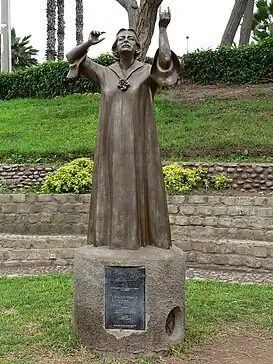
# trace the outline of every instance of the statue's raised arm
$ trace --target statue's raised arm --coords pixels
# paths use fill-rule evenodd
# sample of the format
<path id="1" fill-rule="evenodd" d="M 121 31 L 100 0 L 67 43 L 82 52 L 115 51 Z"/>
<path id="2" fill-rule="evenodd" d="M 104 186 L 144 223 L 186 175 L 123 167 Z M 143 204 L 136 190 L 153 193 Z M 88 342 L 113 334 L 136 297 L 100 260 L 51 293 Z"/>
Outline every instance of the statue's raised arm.
<path id="1" fill-rule="evenodd" d="M 174 85 L 177 81 L 179 77 L 180 69 L 180 63 L 175 53 L 171 50 L 168 38 L 167 32 L 167 28 L 170 23 L 171 19 L 171 12 L 169 8 L 165 11 L 162 11 L 160 6 L 159 13 L 159 48 L 156 53 L 154 58 L 154 62 L 152 67 L 151 74 L 154 81 L 160 86 L 170 86 Z"/>
<path id="2" fill-rule="evenodd" d="M 106 38 L 99 38 L 106 32 L 95 31 L 91 31 L 88 40 L 77 46 L 67 53 L 66 57 L 70 65 L 70 70 L 67 78 L 74 78 L 81 74 L 93 81 L 100 83 L 101 75 L 103 70 L 103 66 L 99 65 L 87 58 L 87 53 L 90 47 L 99 43 L 103 41 Z"/>

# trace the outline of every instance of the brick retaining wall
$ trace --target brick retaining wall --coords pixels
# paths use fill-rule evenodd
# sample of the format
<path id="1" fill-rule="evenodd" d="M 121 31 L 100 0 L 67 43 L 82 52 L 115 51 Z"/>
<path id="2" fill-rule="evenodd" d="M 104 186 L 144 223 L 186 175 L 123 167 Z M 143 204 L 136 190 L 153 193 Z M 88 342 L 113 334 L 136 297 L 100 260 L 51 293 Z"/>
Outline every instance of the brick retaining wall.
<path id="1" fill-rule="evenodd" d="M 224 175 L 228 177 L 231 182 L 231 185 L 233 189 L 241 191 L 268 191 L 273 192 L 273 164 L 240 163 L 211 163 L 185 162 L 180 164 L 186 168 L 192 168 L 200 166 L 208 169 L 208 177 L 215 175 Z M 47 173 L 54 171 L 58 167 L 48 166 L 38 166 L 22 165 L 18 164 L 14 165 L 10 165 L 0 164 L 0 185 L 8 185 L 13 189 L 32 186 L 36 184 L 42 184 Z"/>
<path id="2" fill-rule="evenodd" d="M 169 196 L 168 200 L 173 243 L 182 248 L 185 252 L 189 266 L 211 266 L 223 268 L 273 270 L 273 197 L 257 196 L 192 195 L 184 196 Z M 24 264 L 24 265 L 67 264 L 71 263 L 74 249 L 85 244 L 90 195 L 41 195 L 5 194 L 0 196 L 0 266 Z"/>

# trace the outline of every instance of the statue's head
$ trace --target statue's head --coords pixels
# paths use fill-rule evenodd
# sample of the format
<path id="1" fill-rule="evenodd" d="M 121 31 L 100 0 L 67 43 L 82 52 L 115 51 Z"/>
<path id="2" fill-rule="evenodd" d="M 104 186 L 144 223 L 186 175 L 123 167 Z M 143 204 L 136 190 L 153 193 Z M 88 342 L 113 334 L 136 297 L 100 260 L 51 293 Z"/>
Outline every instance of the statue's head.
<path id="1" fill-rule="evenodd" d="M 136 32 L 132 29 L 120 29 L 116 36 L 116 39 L 112 47 L 112 51 L 116 59 L 120 59 L 120 55 L 123 53 L 131 53 L 132 55 L 135 59 L 139 58 L 141 49 L 139 41 Z"/>

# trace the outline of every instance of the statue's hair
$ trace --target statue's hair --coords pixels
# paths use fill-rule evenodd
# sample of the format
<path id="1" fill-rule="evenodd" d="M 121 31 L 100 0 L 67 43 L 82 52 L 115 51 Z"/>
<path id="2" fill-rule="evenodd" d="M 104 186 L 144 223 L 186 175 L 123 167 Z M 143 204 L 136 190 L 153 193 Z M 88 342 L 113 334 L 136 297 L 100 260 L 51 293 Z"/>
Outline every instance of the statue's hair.
<path id="1" fill-rule="evenodd" d="M 141 46 L 137 35 L 134 29 L 130 28 L 129 29 L 121 28 L 116 35 L 116 39 L 112 47 L 112 52 L 117 61 L 120 57 L 118 52 L 117 50 L 117 46 L 118 38 L 119 34 L 123 31 L 129 31 L 133 32 L 136 38 L 137 48 L 134 56 L 136 60 L 137 59 L 140 57 L 141 50 Z"/>

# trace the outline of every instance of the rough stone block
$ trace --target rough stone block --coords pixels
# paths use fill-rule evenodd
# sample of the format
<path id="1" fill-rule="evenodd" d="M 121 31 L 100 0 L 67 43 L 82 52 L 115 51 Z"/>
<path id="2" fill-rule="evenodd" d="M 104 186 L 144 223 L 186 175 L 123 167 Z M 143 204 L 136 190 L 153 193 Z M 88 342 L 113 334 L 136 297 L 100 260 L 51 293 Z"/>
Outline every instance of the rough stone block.
<path id="1" fill-rule="evenodd" d="M 16 208 L 16 212 L 19 214 L 29 214 L 30 210 L 30 205 L 27 203 L 19 203 L 21 204 L 17 204 Z"/>
<path id="2" fill-rule="evenodd" d="M 89 214 L 89 210 L 90 210 L 89 204 L 79 203 L 75 204 L 74 203 L 75 213 L 82 213 Z"/>
<path id="3" fill-rule="evenodd" d="M 222 215 L 227 215 L 227 207 L 223 206 L 214 206 L 212 212 L 215 216 Z"/>
<path id="4" fill-rule="evenodd" d="M 197 206 L 195 207 L 195 211 L 197 215 L 211 215 L 212 213 L 212 206 L 200 205 L 202 206 Z"/>
<path id="5" fill-rule="evenodd" d="M 181 225 L 183 226 L 188 225 L 188 217 L 186 216 L 174 215 L 176 216 L 172 216 L 173 220 L 173 223 L 176 225 Z"/>
<path id="6" fill-rule="evenodd" d="M 267 270 L 273 271 L 273 259 L 267 258 L 268 259 L 263 259 L 262 262 L 262 268 L 266 269 Z"/>
<path id="7" fill-rule="evenodd" d="M 260 207 L 258 208 L 257 209 L 257 216 L 260 217 L 272 217 L 273 215 L 273 209 L 271 208 L 264 207 Z"/>
<path id="8" fill-rule="evenodd" d="M 117 250 L 117 251 L 104 248 L 95 248 L 91 246 L 87 246 L 76 251 L 74 269 L 75 273 L 74 296 L 74 325 L 83 343 L 90 349 L 97 352 L 103 351 L 107 355 L 113 354 L 117 355 L 159 352 L 168 350 L 170 346 L 183 340 L 185 333 L 185 263 L 184 256 L 181 250 L 173 246 L 169 251 L 152 247 L 146 247 L 136 251 Z M 134 267 L 144 267 L 146 280 L 145 319 L 145 330 L 110 330 L 105 328 L 105 266 Z M 166 321 L 170 314 L 173 314 L 173 321 L 174 327 L 168 335 L 166 331 Z"/>
<path id="9" fill-rule="evenodd" d="M 209 255 L 197 253 L 196 258 L 196 262 L 199 264 L 211 264 L 212 261 L 210 256 Z"/>
<path id="10" fill-rule="evenodd" d="M 37 202 L 38 198 L 39 195 L 35 194 L 27 194 L 26 197 L 26 202 L 28 203 L 32 203 Z"/>
<path id="11" fill-rule="evenodd" d="M 177 214 L 179 212 L 179 208 L 178 205 L 173 204 L 169 204 L 168 207 L 168 212 L 171 214 Z"/>
<path id="12" fill-rule="evenodd" d="M 54 215 L 45 213 L 41 213 L 43 214 L 40 214 L 40 221 L 43 223 L 45 223 L 53 221 L 54 217 Z"/>
<path id="13" fill-rule="evenodd" d="M 220 196 L 208 196 L 207 198 L 207 202 L 209 206 L 211 206 L 218 205 L 220 201 Z"/>
<path id="14" fill-rule="evenodd" d="M 218 220 L 218 226 L 221 227 L 228 227 L 233 226 L 233 219 L 229 217 L 219 217 Z"/>
<path id="15" fill-rule="evenodd" d="M 10 194 L 0 194 L 0 204 L 3 204 L 1 203 L 5 204 L 10 202 L 11 196 Z"/>
<path id="16" fill-rule="evenodd" d="M 17 210 L 17 204 L 13 203 L 8 203 L 2 206 L 2 210 L 4 214 L 16 214 Z"/>
<path id="17" fill-rule="evenodd" d="M 203 244 L 203 251 L 207 253 L 220 253 L 221 251 L 219 245 L 215 243 L 208 242 L 207 244 L 207 242 Z"/>
<path id="18" fill-rule="evenodd" d="M 217 226 L 217 218 L 215 217 L 205 217 L 203 220 L 202 224 L 204 224 L 206 226 Z"/>
<path id="19" fill-rule="evenodd" d="M 24 194 L 12 194 L 11 197 L 11 201 L 15 203 L 22 203 L 26 202 L 26 195 Z"/>
<path id="20" fill-rule="evenodd" d="M 212 255 L 211 256 L 211 262 L 216 265 L 226 265 L 228 262 L 228 258 L 225 256 L 218 254 L 214 254 Z"/>
<path id="21" fill-rule="evenodd" d="M 227 214 L 230 216 L 242 216 L 246 215 L 246 212 L 244 208 L 243 210 L 241 206 L 229 206 L 227 210 Z"/>
<path id="22" fill-rule="evenodd" d="M 183 251 L 191 251 L 192 249 L 192 242 L 190 241 L 177 240 L 172 242 L 175 246 L 176 246 Z"/>
<path id="23" fill-rule="evenodd" d="M 232 266 L 242 266 L 242 258 L 240 256 L 234 255 L 229 255 L 227 258 L 227 263 Z"/>
<path id="24" fill-rule="evenodd" d="M 55 253 L 58 258 L 63 259 L 73 259 L 75 255 L 75 249 L 71 248 L 65 248 L 63 249 L 55 249 L 51 251 L 51 253 Z"/>
<path id="25" fill-rule="evenodd" d="M 253 257 L 255 254 L 255 252 L 253 244 L 250 244 L 250 242 L 246 242 L 243 244 L 236 244 L 236 243 L 232 245 L 232 251 L 237 254 L 242 256 L 246 255 L 251 256 Z"/>
<path id="26" fill-rule="evenodd" d="M 267 205 L 267 201 L 268 199 L 264 197 L 255 197 L 253 202 L 254 206 L 263 206 Z"/>
<path id="27" fill-rule="evenodd" d="M 221 198 L 221 202 L 225 205 L 229 206 L 233 206 L 236 205 L 236 198 L 231 196 L 227 196 L 229 197 L 223 197 Z"/>
<path id="28" fill-rule="evenodd" d="M 231 251 L 233 251 L 231 246 L 227 245 L 220 245 L 220 253 L 223 254 L 229 254 L 233 252 Z"/>
<path id="29" fill-rule="evenodd" d="M 199 241 L 192 241 L 191 245 L 194 252 L 195 251 L 203 251 L 204 243 Z"/>
<path id="30" fill-rule="evenodd" d="M 204 225 L 204 218 L 202 218 L 198 216 L 189 216 L 188 220 L 188 224 L 191 225 L 195 226 L 202 225 L 200 226 Z"/>
<path id="31" fill-rule="evenodd" d="M 245 265 L 250 268 L 261 268 L 262 264 L 262 262 L 256 258 L 250 257 L 245 257 Z"/>
<path id="32" fill-rule="evenodd" d="M 57 202 L 61 204 L 70 203 L 75 203 L 77 202 L 77 198 L 76 195 L 72 194 L 54 194 L 56 195 L 52 195 L 52 199 L 53 197 Z"/>
<path id="33" fill-rule="evenodd" d="M 257 257 L 266 258 L 268 254 L 267 253 L 267 247 L 259 246 L 255 246 L 254 250 L 256 258 Z"/>
<path id="34" fill-rule="evenodd" d="M 197 253 L 195 252 L 191 252 L 193 251 L 187 253 L 187 262 L 196 262 L 196 257 Z"/>
<path id="35" fill-rule="evenodd" d="M 183 205 L 179 205 L 179 210 L 181 215 L 191 215 L 195 214 L 195 206 L 187 204 Z"/>
<path id="36" fill-rule="evenodd" d="M 188 198 L 188 203 L 191 204 L 206 204 L 207 202 L 207 196 L 203 195 L 189 195 Z"/>
<path id="37" fill-rule="evenodd" d="M 187 200 L 185 195 L 167 195 L 167 198 L 168 204 L 179 205 L 179 204 L 183 204 L 187 203 Z"/>

